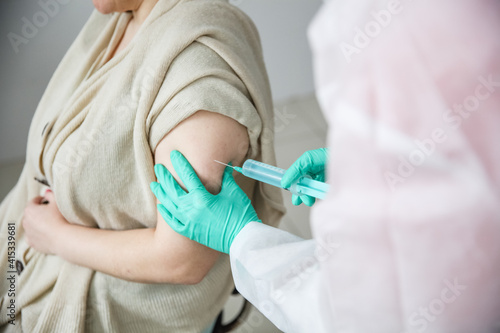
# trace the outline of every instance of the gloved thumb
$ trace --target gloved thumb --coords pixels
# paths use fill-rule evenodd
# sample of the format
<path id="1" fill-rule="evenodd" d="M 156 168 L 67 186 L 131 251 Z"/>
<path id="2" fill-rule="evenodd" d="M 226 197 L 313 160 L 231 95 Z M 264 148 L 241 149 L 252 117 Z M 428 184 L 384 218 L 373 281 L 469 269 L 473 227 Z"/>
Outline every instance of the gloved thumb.
<path id="1" fill-rule="evenodd" d="M 234 178 L 233 175 L 233 169 L 229 166 L 227 166 L 224 171 L 224 173 L 221 187 L 224 188 L 231 185 L 235 184 Z M 231 162 L 228 164 L 231 165 Z"/>
<path id="2" fill-rule="evenodd" d="M 176 232 L 184 236 L 183 232 L 185 225 L 175 218 L 165 206 L 161 204 L 157 204 L 157 208 L 166 223 Z"/>
<path id="3" fill-rule="evenodd" d="M 297 165 L 297 163 L 295 163 L 287 169 L 281 180 L 281 186 L 284 188 L 290 188 L 291 185 L 302 176 L 302 173 L 300 169 Z"/>

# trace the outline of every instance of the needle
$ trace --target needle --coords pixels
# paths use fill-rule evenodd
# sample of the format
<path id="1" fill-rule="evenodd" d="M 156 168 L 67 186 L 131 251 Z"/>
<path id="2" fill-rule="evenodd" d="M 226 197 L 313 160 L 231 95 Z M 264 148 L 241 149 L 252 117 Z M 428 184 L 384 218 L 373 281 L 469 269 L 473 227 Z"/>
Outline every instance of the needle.
<path id="1" fill-rule="evenodd" d="M 234 168 L 232 169 L 238 172 L 243 173 L 243 169 L 240 167 L 234 166 L 221 162 L 217 160 L 213 160 L 216 162 L 232 168 Z"/>
<path id="2" fill-rule="evenodd" d="M 216 162 L 222 164 L 226 166 L 228 166 L 234 169 L 234 167 L 228 164 L 218 161 L 219 160 L 213 160 Z"/>

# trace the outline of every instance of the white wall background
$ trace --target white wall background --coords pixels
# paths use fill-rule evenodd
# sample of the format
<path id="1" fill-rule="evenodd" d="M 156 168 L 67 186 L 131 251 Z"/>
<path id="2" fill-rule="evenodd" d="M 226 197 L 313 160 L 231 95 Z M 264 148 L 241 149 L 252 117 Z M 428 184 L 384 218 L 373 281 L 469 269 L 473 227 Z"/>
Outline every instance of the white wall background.
<path id="1" fill-rule="evenodd" d="M 93 8 L 91 0 L 2 0 L 0 4 L 0 67 L 1 78 L 0 83 L 0 164 L 6 164 L 24 159 L 29 126 L 36 107 L 52 74 L 68 48 L 89 16 Z M 246 12 L 255 22 L 260 32 L 268 70 L 275 100 L 280 101 L 298 95 L 304 95 L 313 91 L 311 60 L 306 34 L 308 24 L 321 4 L 321 0 L 230 0 Z M 24 34 L 28 44 L 19 44 L 17 53 L 7 35 L 13 33 L 23 37 L 24 18 L 33 23 L 39 23 L 38 31 L 28 31 L 32 36 Z M 58 1 L 68 4 L 61 5 L 55 10 L 45 23 L 42 4 Z"/>
<path id="2" fill-rule="evenodd" d="M 65 5 L 61 5 L 57 14 L 49 19 L 47 24 L 39 28 L 37 33 L 33 37 L 29 38 L 27 44 L 20 44 L 16 54 L 7 35 L 11 32 L 23 36 L 22 29 L 24 24 L 23 17 L 33 22 L 33 15 L 40 17 L 39 13 L 42 9 L 37 0 L 2 0 L 0 6 L 1 19 L 0 24 L 0 71 L 1 75 L 0 86 L 0 164 L 24 159 L 28 132 L 32 116 L 52 74 L 68 48 L 89 16 L 93 7 L 91 0 L 74 0 Z"/>

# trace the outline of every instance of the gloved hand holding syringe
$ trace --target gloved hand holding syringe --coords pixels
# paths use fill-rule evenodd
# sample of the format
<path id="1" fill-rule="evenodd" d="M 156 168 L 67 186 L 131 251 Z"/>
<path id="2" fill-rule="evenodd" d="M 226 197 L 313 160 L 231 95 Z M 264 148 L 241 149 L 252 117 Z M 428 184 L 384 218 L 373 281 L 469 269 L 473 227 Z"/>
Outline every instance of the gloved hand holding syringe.
<path id="1" fill-rule="evenodd" d="M 287 171 L 276 167 L 253 160 L 247 160 L 242 167 L 234 167 L 230 165 L 224 171 L 220 193 L 214 194 L 208 192 L 185 157 L 179 151 L 172 151 L 170 155 L 171 162 L 179 177 L 186 187 L 187 192 L 178 184 L 166 167 L 160 164 L 155 165 L 155 173 L 159 182 L 151 182 L 151 189 L 160 202 L 158 209 L 164 219 L 173 230 L 184 236 L 204 245 L 221 252 L 228 253 L 233 241 L 240 231 L 250 222 L 261 222 L 249 198 L 234 180 L 231 168 L 250 178 L 281 188 L 288 189 L 292 192 L 292 204 L 297 205 L 303 202 L 308 206 L 312 206 L 316 198 L 324 198 L 330 186 L 324 183 L 328 152 L 325 148 L 305 152 Z"/>
<path id="2" fill-rule="evenodd" d="M 242 167 L 228 165 L 228 164 L 215 160 L 215 162 L 228 166 L 248 177 L 270 185 L 282 188 L 282 179 L 286 171 L 286 170 L 251 159 L 247 159 L 244 163 Z M 297 196 L 306 195 L 323 200 L 329 189 L 329 185 L 323 182 L 311 179 L 312 178 L 306 175 L 301 177 L 288 188 L 284 188 Z"/>

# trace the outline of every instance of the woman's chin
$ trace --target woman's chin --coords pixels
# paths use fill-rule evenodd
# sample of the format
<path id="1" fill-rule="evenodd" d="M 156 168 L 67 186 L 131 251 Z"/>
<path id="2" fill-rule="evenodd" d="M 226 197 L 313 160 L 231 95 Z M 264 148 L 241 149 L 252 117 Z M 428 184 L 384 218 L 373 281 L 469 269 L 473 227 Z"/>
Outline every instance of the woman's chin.
<path id="1" fill-rule="evenodd" d="M 104 14 L 109 14 L 115 11 L 113 8 L 113 6 L 111 6 L 108 0 L 93 0 L 94 7 L 101 13 Z"/>

